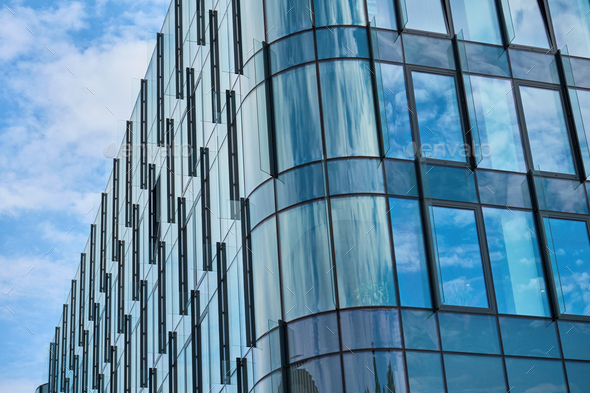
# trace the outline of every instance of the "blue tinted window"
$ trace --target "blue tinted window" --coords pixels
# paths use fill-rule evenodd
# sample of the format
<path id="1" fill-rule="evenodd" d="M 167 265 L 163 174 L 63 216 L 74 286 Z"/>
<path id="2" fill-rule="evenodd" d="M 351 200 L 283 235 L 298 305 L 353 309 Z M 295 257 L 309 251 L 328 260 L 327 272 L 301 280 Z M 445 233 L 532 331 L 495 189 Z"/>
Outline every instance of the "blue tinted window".
<path id="1" fill-rule="evenodd" d="M 588 214 L 588 209 L 587 196 L 583 188 L 578 181 L 549 178 L 542 178 L 543 190 L 542 200 L 540 203 L 542 208 L 549 210 L 584 214 Z"/>
<path id="2" fill-rule="evenodd" d="M 284 173 L 278 176 L 276 183 L 277 204 L 279 210 L 297 203 L 308 200 L 324 196 L 325 194 L 323 168 L 323 164 L 319 163 L 318 164 L 306 165 Z"/>
<path id="3" fill-rule="evenodd" d="M 315 21 L 317 26 L 336 25 L 365 25 L 364 10 L 364 6 L 362 1 L 352 0 L 343 0 L 339 1 L 327 0 L 314 0 Z"/>
<path id="4" fill-rule="evenodd" d="M 540 167 L 540 170 L 544 171 L 573 174 L 575 173 L 562 104 L 559 91 L 521 86 L 520 89 L 528 134 L 535 168 Z"/>
<path id="5" fill-rule="evenodd" d="M 279 369 L 281 366 L 280 341 L 279 333 L 278 329 L 273 329 L 270 333 L 258 339 L 256 343 L 256 348 L 253 352 L 253 372 L 255 380 L 258 380 L 270 372 Z"/>
<path id="6" fill-rule="evenodd" d="M 411 349 L 419 349 L 436 350 L 440 349 L 438 331 L 437 314 L 431 311 L 425 311 L 402 309 L 402 314 L 403 330 L 405 347 Z"/>
<path id="7" fill-rule="evenodd" d="M 402 306 L 431 308 L 431 301 L 429 283 L 429 277 L 423 236 L 421 216 L 419 202 L 414 200 L 390 198 L 390 206 L 395 257 L 400 295 L 400 302 Z"/>
<path id="8" fill-rule="evenodd" d="M 406 19 L 407 21 L 406 28 L 420 30 L 429 31 L 443 34 L 447 34 L 447 30 L 442 6 L 440 0 L 406 0 L 405 3 L 407 11 Z"/>
<path id="9" fill-rule="evenodd" d="M 381 72 L 387 120 L 387 125 L 389 136 L 389 150 L 386 155 L 390 157 L 405 159 L 413 159 L 414 155 L 412 143 L 412 137 L 405 84 L 403 67 L 391 64 L 381 63 Z"/>
<path id="10" fill-rule="evenodd" d="M 329 356 L 297 364 L 290 367 L 290 378 L 289 380 L 291 392 L 298 392 L 304 389 L 312 389 L 308 383 L 313 383 L 313 391 L 320 392 L 330 392 L 339 393 L 343 392 L 341 370 L 340 356 Z M 280 387 L 280 393 L 285 391 Z"/>
<path id="11" fill-rule="evenodd" d="M 358 306 L 381 305 L 396 305 L 395 290 L 393 280 L 393 270 L 389 244 L 389 235 L 384 198 L 365 197 L 333 198 L 331 203 L 334 235 L 334 242 L 339 290 L 340 308 Z"/>
<path id="12" fill-rule="evenodd" d="M 339 346 L 338 323 L 335 313 L 329 313 L 302 319 L 288 324 L 287 332 L 288 340 L 288 349 L 291 362 L 295 362 L 310 357 L 339 351 Z"/>
<path id="13" fill-rule="evenodd" d="M 517 207 L 532 208 L 528 183 L 526 175 L 513 174 L 480 170 L 479 169 L 476 173 L 481 203 L 502 206 L 512 206 Z"/>
<path id="14" fill-rule="evenodd" d="M 381 28 L 395 30 L 396 28 L 396 16 L 394 4 L 393 0 L 367 0 L 367 8 L 370 21 L 373 27 L 375 26 Z"/>
<path id="15" fill-rule="evenodd" d="M 316 35 L 318 50 L 318 59 L 325 59 L 343 57 L 356 57 L 369 58 L 369 47 L 366 28 L 332 27 L 333 28 L 318 29 Z"/>
<path id="16" fill-rule="evenodd" d="M 406 58 L 406 62 L 410 64 L 415 64 L 447 69 L 455 69 L 455 61 L 452 43 L 449 39 L 442 39 L 424 36 L 420 36 L 407 34 L 403 34 L 404 51 Z"/>
<path id="17" fill-rule="evenodd" d="M 539 252 L 534 220 L 531 212 L 515 211 L 504 209 L 483 208 L 488 247 L 494 280 L 494 284 L 498 309 L 499 313 L 551 317 L 545 283 L 544 274 Z"/>
<path id="18" fill-rule="evenodd" d="M 294 0 L 275 0 L 266 2 L 266 22 L 268 26 L 267 38 L 271 42 L 278 38 L 301 30 L 310 29 L 312 26 L 310 10 L 307 7 L 307 2 Z"/>
<path id="19" fill-rule="evenodd" d="M 571 76 L 569 72 L 566 72 L 566 76 L 568 79 L 568 83 L 570 86 L 574 86 L 590 88 L 590 61 L 586 59 L 572 58 L 565 58 L 571 67 Z"/>
<path id="20" fill-rule="evenodd" d="M 514 78 L 532 80 L 550 83 L 560 83 L 557 68 L 556 59 L 554 55 L 550 54 L 537 53 L 528 51 L 510 50 L 509 53 Z"/>
<path id="21" fill-rule="evenodd" d="M 500 354 L 500 347 L 499 338 L 496 321 L 496 317 L 484 315 L 448 313 L 439 313 L 439 319 L 442 347 L 444 351 L 479 353 L 488 354 Z"/>
<path id="22" fill-rule="evenodd" d="M 428 183 L 425 187 L 425 193 L 428 197 L 436 199 L 449 200 L 476 203 L 478 202 L 474 173 L 466 167 L 462 168 L 445 166 L 428 166 L 427 172 L 426 176 L 421 175 L 427 178 Z"/>
<path id="23" fill-rule="evenodd" d="M 403 62 L 403 53 L 401 43 L 400 35 L 396 32 L 387 31 L 381 30 L 377 30 L 377 35 L 379 54 L 379 59 L 387 61 L 399 62 L 399 63 Z"/>
<path id="24" fill-rule="evenodd" d="M 441 301 L 446 305 L 479 307 L 488 308 L 488 302 L 477 230 L 474 211 L 442 207 L 431 207 L 433 238 L 435 239 L 436 257 L 441 288 Z"/>
<path id="25" fill-rule="evenodd" d="M 319 201 L 304 205 L 285 211 L 279 215 L 282 272 L 283 296 L 285 311 L 285 318 L 289 320 L 313 313 L 331 309 L 335 307 L 332 283 L 333 282 L 329 235 L 327 220 L 326 203 L 323 199 Z"/>
<path id="26" fill-rule="evenodd" d="M 347 392 L 382 393 L 384 390 L 399 393 L 406 393 L 405 370 L 403 356 L 402 352 L 392 351 L 375 351 L 371 352 L 362 352 L 348 353 L 344 355 L 344 372 Z"/>
<path id="27" fill-rule="evenodd" d="M 328 162 L 329 183 L 330 187 L 330 194 L 334 195 L 350 193 L 384 193 L 383 169 L 380 160 L 376 159 L 349 159 L 345 160 L 334 160 Z"/>
<path id="28" fill-rule="evenodd" d="M 274 186 L 272 180 L 265 183 L 254 191 L 249 198 L 249 202 L 250 224 L 252 228 L 267 217 L 275 212 L 274 203 Z"/>
<path id="29" fill-rule="evenodd" d="M 315 55 L 312 32 L 307 32 L 298 34 L 273 43 L 270 48 L 271 68 L 273 74 L 293 66 L 315 60 Z"/>
<path id="30" fill-rule="evenodd" d="M 466 40 L 498 45 L 502 45 L 502 41 L 495 4 L 494 0 L 450 0 L 455 30 L 459 36 Z"/>
<path id="31" fill-rule="evenodd" d="M 549 44 L 544 21 L 538 3 L 533 2 L 526 0 L 508 0 L 509 7 L 509 12 L 504 9 L 504 13 L 507 17 L 507 24 L 512 25 L 514 30 L 514 36 L 513 43 L 521 45 L 549 48 Z"/>
<path id="32" fill-rule="evenodd" d="M 583 57 L 590 57 L 590 26 L 588 23 L 588 14 L 589 8 L 587 0 L 549 0 L 548 2 L 558 47 L 562 48 L 567 45 L 568 50 L 571 55 Z M 572 28 L 577 31 L 573 33 Z"/>
<path id="33" fill-rule="evenodd" d="M 563 354 L 565 359 L 580 360 L 590 360 L 590 323 L 580 322 L 559 321 L 559 329 L 561 341 L 563 349 Z"/>
<path id="34" fill-rule="evenodd" d="M 566 386 L 562 363 L 562 361 L 550 360 L 506 358 L 506 366 L 508 377 L 509 385 L 515 387 L 511 392 L 520 393 L 533 392 L 533 391 L 557 393 L 567 393 L 568 391 Z"/>
<path id="35" fill-rule="evenodd" d="M 475 392 L 496 393 L 506 393 L 508 390 L 505 385 L 505 377 L 503 363 L 501 357 L 459 355 L 453 355 L 445 354 L 444 357 L 445 370 L 447 382 L 448 393 L 471 393 Z"/>
<path id="36" fill-rule="evenodd" d="M 588 388 L 590 385 L 590 363 L 570 362 L 566 362 L 566 369 L 570 393 L 586 393 Z"/>
<path id="37" fill-rule="evenodd" d="M 467 71 L 484 74 L 509 77 L 511 76 L 507 53 L 509 53 L 502 46 L 493 46 L 467 42 L 460 42 L 460 48 L 464 48 L 464 53 L 461 52 L 463 69 Z"/>
<path id="38" fill-rule="evenodd" d="M 368 348 L 401 348 L 401 336 L 399 324 L 399 315 L 397 310 L 355 310 L 353 311 L 342 311 L 340 315 L 341 320 L 342 342 L 344 350 L 350 350 Z"/>
<path id="39" fill-rule="evenodd" d="M 441 355 L 437 353 L 411 352 L 407 351 L 406 356 L 410 390 L 413 393 L 445 393 L 444 381 L 442 372 Z"/>
<path id="40" fill-rule="evenodd" d="M 374 104 L 372 88 L 371 72 L 366 61 L 336 61 L 319 63 L 320 70 L 323 110 L 324 125 L 326 137 L 326 145 L 328 158 L 343 156 L 379 156 Z"/>
<path id="41" fill-rule="evenodd" d="M 416 174 L 416 168 L 414 162 L 407 162 L 386 160 L 385 163 L 385 167 L 387 182 L 387 190 L 389 194 L 396 195 L 409 196 L 418 197 L 418 188 Z"/>
<path id="42" fill-rule="evenodd" d="M 500 317 L 500 325 L 503 347 L 505 355 L 542 357 L 555 358 L 561 358 L 560 346 L 557 338 L 556 323 L 547 319 L 526 319 L 518 318 Z"/>
<path id="43" fill-rule="evenodd" d="M 421 142 L 420 151 L 424 152 L 430 149 L 433 153 L 425 156 L 435 158 L 456 161 L 466 161 L 465 157 L 461 157 L 460 152 L 465 150 L 454 76 L 450 76 L 413 72 L 412 75 Z"/>

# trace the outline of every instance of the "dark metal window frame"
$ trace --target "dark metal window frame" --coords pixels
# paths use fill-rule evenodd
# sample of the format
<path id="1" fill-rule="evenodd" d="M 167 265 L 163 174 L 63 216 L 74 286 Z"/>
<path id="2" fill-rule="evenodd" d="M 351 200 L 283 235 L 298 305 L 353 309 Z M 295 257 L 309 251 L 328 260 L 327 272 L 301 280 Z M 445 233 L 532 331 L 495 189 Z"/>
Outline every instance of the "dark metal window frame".
<path id="1" fill-rule="evenodd" d="M 119 225 L 119 165 L 119 159 L 115 158 L 113 161 L 113 186 L 112 190 L 113 194 L 112 223 L 112 260 L 117 261 L 118 257 L 117 253 L 118 249 Z"/>
<path id="2" fill-rule="evenodd" d="M 78 346 L 83 346 L 83 338 L 85 314 L 85 306 L 86 268 L 86 254 L 81 252 L 80 269 L 80 274 L 79 297 L 79 313 L 78 326 L 79 330 L 78 335 Z"/>
<path id="3" fill-rule="evenodd" d="M 211 87 L 212 109 L 212 123 L 221 123 L 221 115 L 222 111 L 221 100 L 221 84 L 220 80 L 221 66 L 220 62 L 219 49 L 218 14 L 216 10 L 209 10 L 210 52 L 211 80 L 212 85 Z"/>
<path id="4" fill-rule="evenodd" d="M 226 244 L 218 242 L 216 246 L 217 272 L 218 313 L 219 343 L 221 384 L 231 384 L 230 347 L 229 307 L 228 294 Z"/>
<path id="5" fill-rule="evenodd" d="M 92 388 L 97 390 L 98 386 L 98 375 L 100 371 L 99 361 L 100 357 L 100 326 L 99 322 L 100 310 L 100 304 L 95 302 L 93 306 L 95 315 L 93 329 L 93 361 L 92 384 Z"/>
<path id="6" fill-rule="evenodd" d="M 100 292 L 105 292 L 106 259 L 107 227 L 107 215 L 108 193 L 102 193 L 101 196 L 100 219 L 100 254 L 99 259 L 100 263 L 99 278 L 99 282 Z"/>
<path id="7" fill-rule="evenodd" d="M 211 221 L 210 183 L 209 162 L 209 149 L 201 147 L 200 152 L 201 187 L 201 202 L 202 224 L 203 259 L 203 271 L 212 271 L 212 244 Z"/>
<path id="8" fill-rule="evenodd" d="M 236 202 L 240 200 L 239 175 L 239 156 L 238 158 L 239 149 L 237 129 L 237 112 L 235 91 L 231 90 L 226 90 L 226 102 L 227 124 L 228 145 L 229 175 L 229 181 L 230 201 Z M 238 212 L 234 203 L 231 206 L 231 218 L 238 219 Z"/>
<path id="9" fill-rule="evenodd" d="M 125 207 L 125 227 L 132 227 L 133 191 L 132 179 L 133 173 L 133 121 L 126 121 L 126 149 L 125 153 L 126 157 L 126 184 Z"/>
<path id="10" fill-rule="evenodd" d="M 77 281 L 72 279 L 71 284 L 71 291 L 70 316 L 70 320 L 69 325 L 70 329 L 69 348 L 69 369 L 72 370 L 74 369 L 74 360 L 75 352 L 76 344 L 75 346 L 76 318 L 76 293 Z"/>
<path id="11" fill-rule="evenodd" d="M 141 79 L 141 85 L 140 98 L 141 102 L 140 111 L 140 173 L 140 189 L 147 189 L 148 185 L 148 127 L 147 123 L 148 109 L 148 83 L 147 79 Z"/>
<path id="12" fill-rule="evenodd" d="M 175 219 L 175 175 L 174 138 L 174 119 L 166 119 L 166 148 L 167 150 L 166 155 L 167 177 L 167 223 L 174 223 Z"/>
<path id="13" fill-rule="evenodd" d="M 182 0 L 174 0 L 174 11 L 175 33 L 175 67 L 176 89 L 176 99 L 184 99 L 183 90 L 184 81 L 183 80 L 183 17 Z"/>
<path id="14" fill-rule="evenodd" d="M 188 176 L 197 177 L 197 168 L 196 170 L 197 162 L 197 129 L 196 122 L 197 124 L 196 107 L 196 86 L 194 74 L 194 68 L 187 68 L 186 71 L 187 84 L 186 82 L 187 94 L 187 112 L 186 116 L 187 134 L 188 148 L 191 150 L 188 158 Z"/>
<path id="15" fill-rule="evenodd" d="M 148 287 L 147 280 L 141 280 L 140 285 L 140 377 L 140 387 L 148 387 Z"/>
<path id="16" fill-rule="evenodd" d="M 241 11 L 241 0 L 232 0 L 232 8 L 233 36 L 234 58 L 234 70 L 235 74 L 243 74 L 243 55 L 242 34 Z"/>
<path id="17" fill-rule="evenodd" d="M 156 264 L 156 257 L 158 244 L 159 242 L 161 229 L 160 220 L 161 215 L 160 212 L 160 197 L 161 193 L 160 184 L 160 177 L 156 177 L 156 164 L 149 164 L 149 202 L 148 200 L 149 209 L 149 264 Z"/>
<path id="18" fill-rule="evenodd" d="M 131 370 L 132 354 L 132 340 L 132 335 L 131 316 L 126 314 L 125 319 L 124 347 L 124 393 L 131 393 L 131 388 L 132 374 Z"/>
<path id="19" fill-rule="evenodd" d="M 253 347 L 256 341 L 255 316 L 254 303 L 254 294 L 252 268 L 251 233 L 251 228 L 249 206 L 249 199 L 241 198 L 241 223 L 242 245 L 243 282 L 244 290 L 246 337 L 246 346 Z"/>
<path id="20" fill-rule="evenodd" d="M 200 324 L 201 320 L 200 295 L 200 291 L 196 290 L 191 290 L 191 316 L 192 338 L 191 342 L 192 356 L 192 382 L 193 392 L 199 392 L 202 386 L 202 353 L 201 330 Z"/>
<path id="21" fill-rule="evenodd" d="M 117 333 L 124 333 L 125 329 L 125 240 L 120 240 L 118 245 L 120 258 L 118 262 L 118 288 L 117 299 L 118 303 L 117 310 Z"/>
<path id="22" fill-rule="evenodd" d="M 140 271 L 141 267 L 140 258 L 140 251 L 141 247 L 140 236 L 140 232 L 139 205 L 134 203 L 133 208 L 133 221 L 132 244 L 132 300 L 135 301 L 139 300 L 139 291 Z"/>
<path id="23" fill-rule="evenodd" d="M 164 146 L 165 142 L 165 100 L 165 89 L 164 72 L 165 68 L 164 47 L 164 33 L 157 33 L 157 44 L 156 48 L 157 54 L 157 109 L 156 107 L 157 115 L 157 132 L 158 146 Z"/>
<path id="24" fill-rule="evenodd" d="M 106 273 L 105 284 L 105 300 L 104 323 L 104 362 L 107 363 L 111 362 L 111 326 L 112 306 L 111 285 L 111 281 L 112 277 L 111 273 Z"/>
<path id="25" fill-rule="evenodd" d="M 205 0 L 196 0 L 197 6 L 196 16 L 197 28 L 197 45 L 205 46 L 206 44 L 205 33 L 206 29 L 205 12 Z"/>
<path id="26" fill-rule="evenodd" d="M 159 242 L 158 267 L 158 353 L 162 354 L 166 353 L 166 295 L 166 242 Z"/>
<path id="27" fill-rule="evenodd" d="M 178 197 L 178 239 L 177 243 L 178 255 L 179 303 L 179 315 L 188 315 L 188 311 L 189 301 L 188 297 L 189 293 L 188 274 L 188 240 L 187 227 L 188 223 L 186 209 L 186 199 L 183 197 Z"/>
<path id="28" fill-rule="evenodd" d="M 178 375 L 177 352 L 177 334 L 174 330 L 173 332 L 169 332 L 169 356 L 168 360 L 169 364 L 169 373 L 168 377 L 169 381 L 169 393 L 178 393 Z"/>

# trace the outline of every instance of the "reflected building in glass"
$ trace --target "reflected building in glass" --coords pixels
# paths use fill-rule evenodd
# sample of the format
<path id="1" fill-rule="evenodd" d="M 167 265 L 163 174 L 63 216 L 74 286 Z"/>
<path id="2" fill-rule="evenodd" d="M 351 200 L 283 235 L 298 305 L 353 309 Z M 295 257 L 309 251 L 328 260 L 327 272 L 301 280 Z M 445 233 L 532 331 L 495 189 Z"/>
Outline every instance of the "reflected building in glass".
<path id="1" fill-rule="evenodd" d="M 590 392 L 590 181 L 590 2 L 579 0 L 173 0 L 161 31 L 132 115 L 120 130 L 124 138 L 61 317 L 49 352 L 49 392 L 62 392 L 337 393 Z"/>

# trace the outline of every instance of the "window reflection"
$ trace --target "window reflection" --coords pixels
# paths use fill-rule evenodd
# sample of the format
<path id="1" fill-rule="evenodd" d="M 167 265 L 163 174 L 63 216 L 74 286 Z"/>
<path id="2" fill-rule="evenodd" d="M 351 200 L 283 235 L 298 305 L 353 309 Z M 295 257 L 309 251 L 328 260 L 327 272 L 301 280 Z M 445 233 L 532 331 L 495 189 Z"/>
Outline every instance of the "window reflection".
<path id="1" fill-rule="evenodd" d="M 384 187 L 383 170 L 381 163 L 378 159 L 344 159 L 342 160 L 333 160 L 328 162 L 328 171 L 329 177 L 330 195 L 346 194 L 353 193 L 385 193 Z"/>
<path id="2" fill-rule="evenodd" d="M 506 358 L 506 369 L 510 386 L 517 386 L 516 392 L 530 392 L 539 391 L 555 393 L 567 393 L 568 390 L 566 386 L 565 377 L 561 361 L 551 360 Z"/>
<path id="3" fill-rule="evenodd" d="M 439 353 L 412 352 L 408 351 L 406 354 L 409 382 L 411 393 L 445 393 L 444 381 L 443 378 L 441 356 Z"/>
<path id="4" fill-rule="evenodd" d="M 405 159 L 413 159 L 414 153 L 411 147 L 412 137 L 405 84 L 403 67 L 391 64 L 381 63 L 381 72 L 384 91 L 384 95 L 390 146 L 386 156 L 391 157 Z M 409 152 L 405 151 L 409 148 Z"/>
<path id="5" fill-rule="evenodd" d="M 340 315 L 343 347 L 351 350 L 367 348 L 402 348 L 400 332 L 398 310 L 353 310 L 351 311 L 342 311 Z"/>
<path id="6" fill-rule="evenodd" d="M 276 39 L 295 32 L 311 28 L 312 26 L 310 10 L 307 7 L 309 2 L 298 0 L 275 0 L 266 2 L 266 22 L 269 27 L 269 31 L 267 32 L 268 40 L 271 42 Z M 249 19 L 246 24 L 251 23 Z"/>
<path id="7" fill-rule="evenodd" d="M 512 42 L 516 44 L 545 48 L 549 48 L 549 43 L 547 37 L 544 21 L 538 3 L 534 1 L 524 0 L 508 0 L 509 6 L 509 13 L 511 18 L 515 36 Z"/>
<path id="8" fill-rule="evenodd" d="M 389 243 L 385 202 L 385 198 L 369 197 L 355 197 L 351 198 L 334 198 L 331 203 L 334 235 L 334 244 L 336 260 L 340 308 L 359 306 L 396 305 L 395 290 L 393 280 L 393 271 Z"/>
<path id="9" fill-rule="evenodd" d="M 556 325 L 553 321 L 546 319 L 539 319 L 500 317 L 500 324 L 504 354 L 508 355 L 556 358 L 561 358 L 560 345 L 558 341 Z"/>
<path id="10" fill-rule="evenodd" d="M 316 32 L 317 41 L 318 59 L 323 59 L 345 57 L 352 57 L 369 58 L 369 46 L 366 28 L 334 27 L 333 28 L 319 29 Z"/>
<path id="11" fill-rule="evenodd" d="M 272 44 L 270 49 L 271 63 L 271 69 L 273 74 L 281 71 L 287 68 L 300 64 L 315 60 L 315 53 L 313 41 L 313 32 L 305 32 L 303 33 L 297 34 L 276 42 Z"/>
<path id="12" fill-rule="evenodd" d="M 437 318 L 437 314 L 430 310 L 426 311 L 406 309 L 402 309 L 402 314 L 404 343 L 406 348 L 415 349 L 437 350 L 440 348 L 439 341 L 439 336 Z"/>
<path id="13" fill-rule="evenodd" d="M 447 30 L 441 2 L 440 0 L 401 0 L 405 2 L 407 13 L 407 21 L 406 28 L 420 30 L 429 31 L 443 34 L 447 34 Z"/>
<path id="14" fill-rule="evenodd" d="M 552 20 L 559 49 L 567 45 L 569 54 L 576 56 L 586 57 L 590 57 L 590 26 L 587 19 L 590 8 L 587 0 L 548 0 Z M 575 34 L 572 30 L 576 30 Z"/>
<path id="15" fill-rule="evenodd" d="M 476 392 L 495 393 L 506 393 L 508 389 L 506 388 L 503 362 L 501 357 L 458 355 L 444 354 L 444 361 L 448 393 L 472 393 Z"/>
<path id="16" fill-rule="evenodd" d="M 341 370 L 341 365 L 339 356 L 329 356 L 305 362 L 297 363 L 290 367 L 289 390 L 283 389 L 280 385 L 279 392 L 281 393 L 287 391 L 298 393 L 339 393 L 343 392 Z"/>
<path id="17" fill-rule="evenodd" d="M 375 21 L 376 27 L 387 29 L 396 30 L 396 15 L 394 6 L 394 2 L 391 0 L 367 0 L 367 8 L 369 17 L 369 21 L 373 24 L 373 20 Z"/>
<path id="18" fill-rule="evenodd" d="M 527 129 L 535 168 L 540 167 L 541 171 L 575 174 L 573 162 L 560 95 L 560 91 L 521 86 L 520 90 Z"/>
<path id="19" fill-rule="evenodd" d="M 364 2 L 356 0 L 341 0 L 337 1 L 331 0 L 314 0 L 315 21 L 317 26 L 342 25 L 365 25 L 364 10 Z"/>
<path id="20" fill-rule="evenodd" d="M 565 362 L 570 393 L 584 393 L 588 386 L 590 386 L 590 363 L 570 362 Z"/>
<path id="21" fill-rule="evenodd" d="M 502 45 L 502 41 L 495 4 L 494 0 L 450 0 L 455 30 L 460 37 L 462 31 L 462 38 L 469 41 L 473 41 L 491 44 Z"/>
<path id="22" fill-rule="evenodd" d="M 436 260 L 439 271 L 439 278 L 442 288 L 441 299 L 445 305 L 480 307 L 487 308 L 488 302 L 475 217 L 474 211 L 470 210 L 441 207 L 431 207 L 431 216 L 436 249 Z"/>
<path id="23" fill-rule="evenodd" d="M 501 354 L 496 317 L 487 315 L 448 313 L 439 313 L 439 319 L 442 347 L 444 351 L 461 352 L 467 352 L 487 354 Z"/>
<path id="24" fill-rule="evenodd" d="M 290 362 L 293 363 L 311 357 L 339 351 L 339 346 L 338 321 L 335 313 L 328 313 L 299 320 L 288 324 L 287 334 L 288 340 L 288 347 Z"/>
<path id="25" fill-rule="evenodd" d="M 344 371 L 346 383 L 346 392 L 381 393 L 385 392 L 406 393 L 404 360 L 402 352 L 394 351 L 373 351 L 371 352 L 362 352 L 348 353 L 344 355 Z"/>

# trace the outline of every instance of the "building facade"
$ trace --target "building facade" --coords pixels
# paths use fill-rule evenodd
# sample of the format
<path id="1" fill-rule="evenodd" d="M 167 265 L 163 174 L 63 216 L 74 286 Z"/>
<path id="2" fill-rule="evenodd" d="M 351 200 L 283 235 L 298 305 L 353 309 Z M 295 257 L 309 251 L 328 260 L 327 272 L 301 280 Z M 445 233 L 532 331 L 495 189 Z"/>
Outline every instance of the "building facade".
<path id="1" fill-rule="evenodd" d="M 49 353 L 49 392 L 62 392 L 337 393 L 590 392 L 590 181 L 590 1 L 584 0 L 175 0 L 171 3 L 131 117 L 122 130 L 123 140 L 61 317 Z"/>

